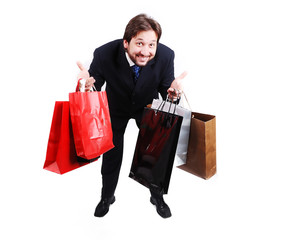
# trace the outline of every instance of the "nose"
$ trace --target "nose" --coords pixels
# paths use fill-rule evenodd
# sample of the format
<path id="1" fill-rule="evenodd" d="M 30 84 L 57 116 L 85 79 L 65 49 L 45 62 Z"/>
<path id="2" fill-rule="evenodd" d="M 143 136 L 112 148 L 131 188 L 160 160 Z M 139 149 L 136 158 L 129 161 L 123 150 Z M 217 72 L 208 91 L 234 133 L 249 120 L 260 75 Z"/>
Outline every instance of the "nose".
<path id="1" fill-rule="evenodd" d="M 141 50 L 141 52 L 140 50 L 141 55 L 145 56 L 149 56 L 150 55 L 150 51 L 148 46 L 146 45 L 144 45 Z"/>

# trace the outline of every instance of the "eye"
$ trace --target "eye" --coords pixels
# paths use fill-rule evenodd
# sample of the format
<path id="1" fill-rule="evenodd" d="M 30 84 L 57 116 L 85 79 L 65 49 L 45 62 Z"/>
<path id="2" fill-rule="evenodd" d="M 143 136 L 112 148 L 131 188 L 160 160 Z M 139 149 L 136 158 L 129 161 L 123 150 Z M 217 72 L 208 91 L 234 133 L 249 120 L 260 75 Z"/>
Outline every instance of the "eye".
<path id="1" fill-rule="evenodd" d="M 151 49 L 152 48 L 156 46 L 154 45 L 156 44 L 152 43 L 149 45 Z"/>
<path id="2" fill-rule="evenodd" d="M 141 42 L 137 42 L 137 46 L 143 46 L 143 43 Z"/>

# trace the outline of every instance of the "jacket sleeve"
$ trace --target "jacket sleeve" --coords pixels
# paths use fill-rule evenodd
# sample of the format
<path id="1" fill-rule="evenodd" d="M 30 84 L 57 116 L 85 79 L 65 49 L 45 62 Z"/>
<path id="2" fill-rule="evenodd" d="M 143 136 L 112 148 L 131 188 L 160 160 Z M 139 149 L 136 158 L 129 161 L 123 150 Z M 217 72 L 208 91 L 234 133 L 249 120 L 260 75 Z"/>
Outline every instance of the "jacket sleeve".
<path id="1" fill-rule="evenodd" d="M 91 76 L 95 79 L 95 83 L 94 84 L 97 91 L 100 91 L 102 86 L 104 85 L 105 81 L 102 65 L 100 56 L 100 52 L 96 49 L 94 52 L 93 57 L 92 63 L 91 63 L 89 71 L 90 76 Z"/>
<path id="2" fill-rule="evenodd" d="M 170 51 L 170 52 L 167 63 L 164 68 L 162 75 L 162 79 L 159 86 L 158 91 L 161 95 L 164 100 L 167 98 L 167 91 L 171 84 L 175 78 L 174 73 L 174 59 L 175 55 L 173 51 Z"/>

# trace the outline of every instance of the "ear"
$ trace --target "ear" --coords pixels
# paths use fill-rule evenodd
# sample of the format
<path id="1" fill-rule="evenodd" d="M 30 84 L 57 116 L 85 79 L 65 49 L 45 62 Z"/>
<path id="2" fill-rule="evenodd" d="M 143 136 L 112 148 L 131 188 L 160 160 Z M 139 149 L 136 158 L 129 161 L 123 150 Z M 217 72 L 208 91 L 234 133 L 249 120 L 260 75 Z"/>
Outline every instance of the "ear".
<path id="1" fill-rule="evenodd" d="M 123 40 L 123 44 L 125 49 L 127 49 L 129 44 L 128 43 L 126 40 Z"/>

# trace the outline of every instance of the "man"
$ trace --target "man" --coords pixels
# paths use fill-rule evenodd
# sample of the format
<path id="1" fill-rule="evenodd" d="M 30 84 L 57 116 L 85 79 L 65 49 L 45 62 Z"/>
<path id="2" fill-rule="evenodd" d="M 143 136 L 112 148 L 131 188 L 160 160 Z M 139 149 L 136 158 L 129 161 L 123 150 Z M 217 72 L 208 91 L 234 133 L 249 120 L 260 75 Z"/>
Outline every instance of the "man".
<path id="1" fill-rule="evenodd" d="M 102 170 L 102 187 L 101 200 L 97 206 L 95 212 L 95 217 L 102 217 L 108 213 L 110 205 L 116 201 L 114 195 L 118 180 L 123 154 L 123 139 L 125 130 L 128 122 L 131 118 L 135 119 L 139 128 L 143 110 L 146 105 L 152 103 L 153 98 L 158 98 L 158 92 L 165 100 L 168 93 L 170 97 L 175 97 L 176 89 L 181 90 L 180 81 L 186 74 L 182 74 L 179 78 L 174 79 L 174 52 L 169 48 L 159 42 L 162 32 L 160 24 L 153 19 L 144 14 L 140 14 L 129 21 L 126 27 L 123 39 L 112 41 L 100 47 L 95 50 L 93 60 L 88 71 L 79 63 L 78 64 L 81 71 L 77 77 L 86 79 L 86 91 L 90 90 L 94 84 L 98 92 L 106 81 L 106 89 L 108 100 L 113 132 L 113 142 L 115 147 L 103 155 Z M 171 211 L 167 204 L 164 202 L 163 195 L 158 195 L 151 191 L 151 203 L 155 205 L 158 213 L 161 217 L 166 218 L 171 216 Z"/>

